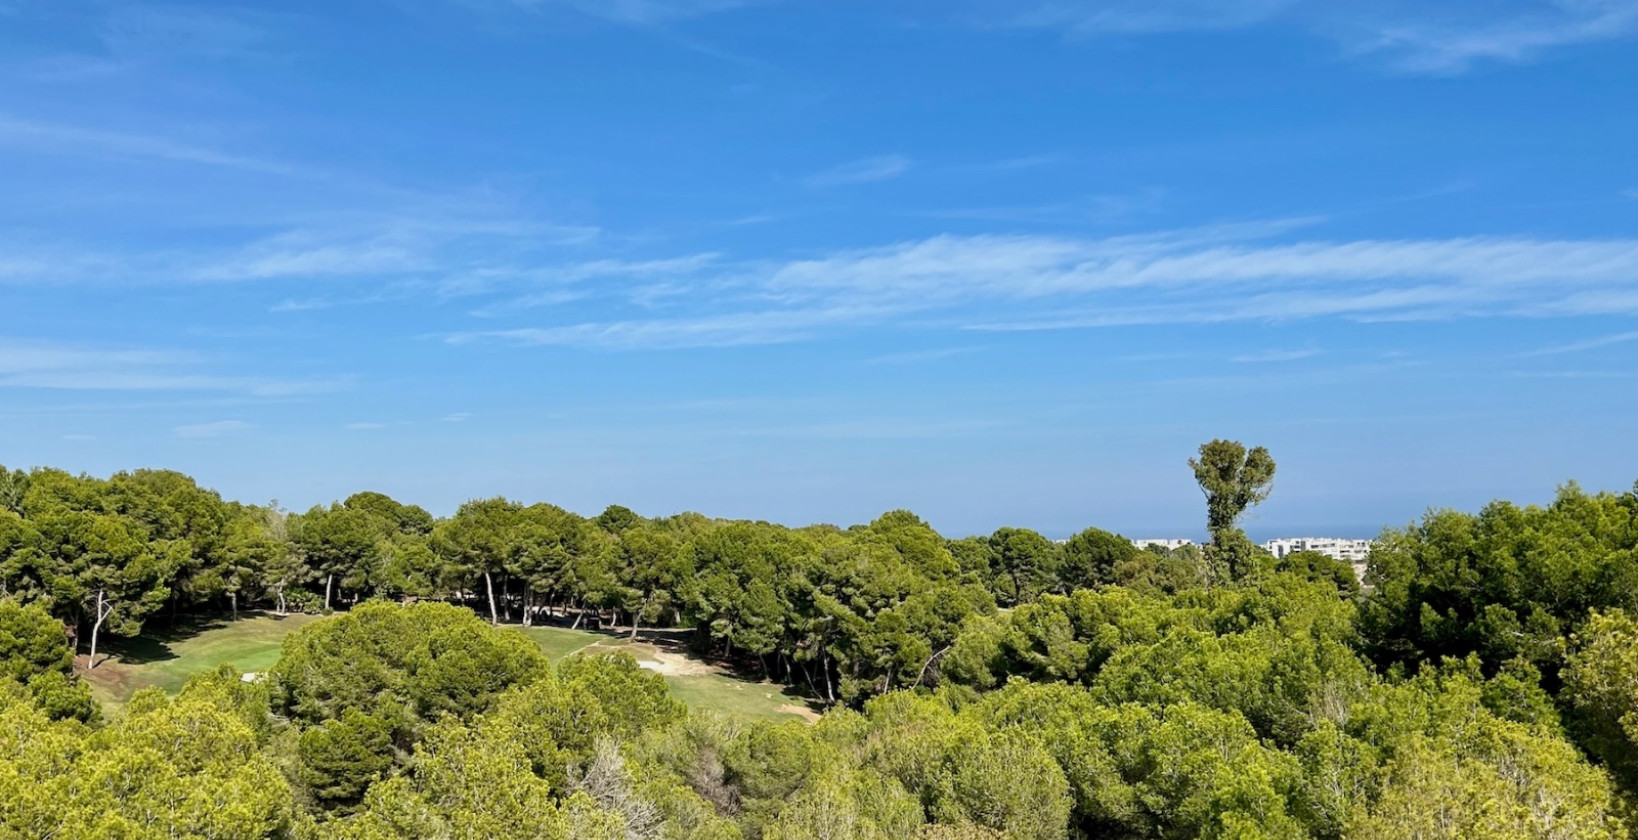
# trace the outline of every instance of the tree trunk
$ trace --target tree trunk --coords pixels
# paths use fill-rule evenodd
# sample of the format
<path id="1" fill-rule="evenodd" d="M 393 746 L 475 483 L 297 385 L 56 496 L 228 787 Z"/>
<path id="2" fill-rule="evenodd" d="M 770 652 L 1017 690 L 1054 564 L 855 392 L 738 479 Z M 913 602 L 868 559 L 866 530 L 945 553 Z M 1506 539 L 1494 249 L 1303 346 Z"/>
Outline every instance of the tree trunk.
<path id="1" fill-rule="evenodd" d="M 96 659 L 98 636 L 101 627 L 111 609 L 105 610 L 104 590 L 99 589 L 97 594 L 96 611 L 97 616 L 92 629 L 90 644 L 90 653 L 88 665 L 88 669 L 94 669 L 98 663 Z"/>
<path id="2" fill-rule="evenodd" d="M 327 612 L 331 609 L 331 602 L 334 573 L 327 575 L 326 580 L 325 600 L 324 607 Z"/>
<path id="3" fill-rule="evenodd" d="M 532 586 L 526 582 L 524 586 L 523 605 L 523 615 L 522 620 L 523 626 L 528 627 L 532 626 L 533 616 L 533 591 Z"/>
<path id="4" fill-rule="evenodd" d="M 582 609 L 577 612 L 576 617 L 571 629 L 578 629 L 584 617 L 584 609 Z"/>
<path id="5" fill-rule="evenodd" d="M 916 685 L 921 685 L 927 675 L 929 668 L 952 648 L 946 646 L 930 656 L 924 664 L 919 674 Z"/>
<path id="6" fill-rule="evenodd" d="M 229 592 L 232 615 L 235 621 L 238 617 L 237 600 L 237 591 Z"/>
<path id="7" fill-rule="evenodd" d="M 486 570 L 484 574 L 488 595 L 492 625 L 498 626 L 498 616 L 492 577 L 490 572 Z"/>
<path id="8" fill-rule="evenodd" d="M 282 616 L 287 615 L 287 603 L 284 590 L 282 586 L 276 591 L 277 603 L 277 615 Z"/>
<path id="9" fill-rule="evenodd" d="M 632 613 L 632 628 L 631 639 L 635 640 L 637 638 L 641 615 L 652 602 L 655 596 L 652 592 L 642 600 L 642 602 L 638 609 Z"/>

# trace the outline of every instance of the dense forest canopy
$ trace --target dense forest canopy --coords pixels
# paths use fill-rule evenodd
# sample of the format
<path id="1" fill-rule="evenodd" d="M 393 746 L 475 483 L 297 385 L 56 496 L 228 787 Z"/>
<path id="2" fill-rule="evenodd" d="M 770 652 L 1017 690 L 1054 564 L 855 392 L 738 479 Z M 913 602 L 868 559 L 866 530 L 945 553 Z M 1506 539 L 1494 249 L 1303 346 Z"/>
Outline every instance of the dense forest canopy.
<path id="1" fill-rule="evenodd" d="M 47 469 L 0 471 L 0 837 L 385 839 L 522 838 L 1130 838 L 1626 838 L 1638 834 L 1638 492 L 1590 494 L 1570 483 L 1545 508 L 1496 502 L 1475 514 L 1435 509 L 1413 525 L 1383 532 L 1362 587 L 1347 564 L 1304 552 L 1276 560 L 1249 542 L 1236 523 L 1270 492 L 1275 462 L 1265 449 L 1212 440 L 1189 463 L 1205 496 L 1211 542 L 1202 549 L 1139 550 L 1123 537 L 1092 527 L 1059 544 L 1023 527 L 949 540 L 905 510 L 850 528 L 717 520 L 693 513 L 652 519 L 617 505 L 590 519 L 548 504 L 476 499 L 445 519 L 371 491 L 301 513 L 226 501 L 177 472 L 141 471 L 100 479 Z M 248 682 L 229 669 L 195 678 L 174 698 L 150 689 L 106 716 L 75 671 L 99 664 L 99 642 L 190 617 L 261 609 L 334 613 L 287 637 L 278 665 Z M 682 706 L 660 678 L 624 655 L 575 655 L 551 662 L 508 623 L 693 628 L 696 648 L 802 690 L 828 710 L 816 725 L 738 721 Z"/>

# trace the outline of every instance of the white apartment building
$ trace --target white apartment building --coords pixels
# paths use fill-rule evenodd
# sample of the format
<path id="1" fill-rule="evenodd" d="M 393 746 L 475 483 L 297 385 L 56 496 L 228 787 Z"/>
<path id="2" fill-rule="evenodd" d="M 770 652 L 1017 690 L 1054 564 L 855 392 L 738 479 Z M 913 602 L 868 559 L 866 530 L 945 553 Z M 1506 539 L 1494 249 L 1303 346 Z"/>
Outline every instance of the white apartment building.
<path id="1" fill-rule="evenodd" d="M 1194 541 L 1189 539 L 1132 539 L 1131 544 L 1140 549 L 1146 549 L 1152 546 L 1159 546 L 1171 551 L 1189 545 L 1195 545 Z"/>
<path id="2" fill-rule="evenodd" d="M 1273 539 L 1262 546 L 1277 558 L 1282 558 L 1296 551 L 1313 551 L 1357 566 L 1365 563 L 1373 544 L 1373 540 L 1330 538 L 1310 538 Z"/>

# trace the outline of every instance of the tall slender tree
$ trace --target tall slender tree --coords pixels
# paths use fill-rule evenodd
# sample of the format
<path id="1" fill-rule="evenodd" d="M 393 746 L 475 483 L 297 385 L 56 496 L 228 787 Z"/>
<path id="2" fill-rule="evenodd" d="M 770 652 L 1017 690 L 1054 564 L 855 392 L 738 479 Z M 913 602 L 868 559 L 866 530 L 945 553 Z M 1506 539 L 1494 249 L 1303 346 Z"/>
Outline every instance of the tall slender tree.
<path id="1" fill-rule="evenodd" d="M 1191 458 L 1188 462 L 1207 501 L 1207 523 L 1212 543 L 1207 554 L 1208 583 L 1218 582 L 1225 576 L 1243 576 L 1256 557 L 1256 550 L 1236 524 L 1247 509 L 1266 500 L 1271 491 L 1276 465 L 1268 450 L 1261 446 L 1248 449 L 1238 441 L 1215 439 L 1200 446 L 1198 458 Z"/>

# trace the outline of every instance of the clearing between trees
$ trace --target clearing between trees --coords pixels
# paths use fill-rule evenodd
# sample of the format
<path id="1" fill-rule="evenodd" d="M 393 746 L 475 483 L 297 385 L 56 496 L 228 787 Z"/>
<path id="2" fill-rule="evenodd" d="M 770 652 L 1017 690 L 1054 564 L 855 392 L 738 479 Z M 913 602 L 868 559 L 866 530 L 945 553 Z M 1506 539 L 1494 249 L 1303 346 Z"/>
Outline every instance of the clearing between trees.
<path id="1" fill-rule="evenodd" d="M 86 655 L 77 657 L 75 670 L 91 685 L 93 697 L 111 712 L 118 710 L 140 689 L 156 686 L 174 696 L 189 677 L 228 665 L 244 673 L 263 673 L 278 660 L 283 639 L 319 617 L 305 614 L 246 613 L 238 620 L 216 620 L 148 634 L 108 645 L 106 654 L 99 652 L 98 668 L 89 669 Z M 818 714 L 802 699 L 790 694 L 783 685 L 741 678 L 719 666 L 685 653 L 678 637 L 630 641 L 624 633 L 599 632 L 552 626 L 511 627 L 527 636 L 553 661 L 581 652 L 624 652 L 634 657 L 640 665 L 663 676 L 676 696 L 692 708 L 716 711 L 736 718 L 817 720 Z"/>

